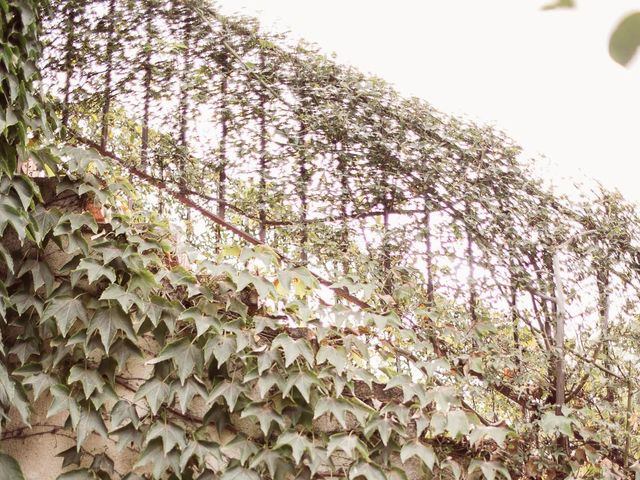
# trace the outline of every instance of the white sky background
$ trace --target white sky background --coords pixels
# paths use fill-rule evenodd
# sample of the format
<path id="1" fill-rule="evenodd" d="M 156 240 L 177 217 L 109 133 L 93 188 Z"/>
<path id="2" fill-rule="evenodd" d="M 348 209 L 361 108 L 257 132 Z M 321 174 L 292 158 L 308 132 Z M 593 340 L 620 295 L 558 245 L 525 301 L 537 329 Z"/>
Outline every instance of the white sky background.
<path id="1" fill-rule="evenodd" d="M 464 115 L 473 120 L 494 125 L 505 131 L 526 149 L 528 155 L 545 155 L 548 161 L 538 160 L 543 174 L 563 187 L 572 182 L 567 177 L 582 180 L 584 176 L 596 179 L 609 187 L 619 189 L 627 198 L 640 201 L 640 61 L 625 70 L 608 57 L 608 36 L 625 12 L 640 8 L 640 0 L 579 0 L 576 10 L 540 11 L 541 0 L 217 0 L 225 13 L 239 12 L 259 18 L 267 29 L 290 30 L 293 36 L 315 42 L 328 54 L 336 52 L 338 62 L 351 64 L 391 82 L 405 95 L 422 97 L 444 113 Z"/>

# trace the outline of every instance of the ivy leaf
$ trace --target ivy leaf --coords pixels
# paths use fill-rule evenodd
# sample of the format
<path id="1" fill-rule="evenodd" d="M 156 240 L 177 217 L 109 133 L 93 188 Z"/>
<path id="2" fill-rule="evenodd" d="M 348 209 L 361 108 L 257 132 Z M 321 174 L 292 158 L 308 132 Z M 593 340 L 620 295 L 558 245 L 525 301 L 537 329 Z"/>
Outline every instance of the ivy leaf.
<path id="1" fill-rule="evenodd" d="M 335 348 L 331 346 L 322 345 L 318 351 L 316 358 L 317 363 L 320 364 L 327 362 L 333 366 L 334 366 L 338 375 L 342 375 L 348 364 L 348 360 L 346 350 L 342 347 Z"/>
<path id="2" fill-rule="evenodd" d="M 452 437 L 455 438 L 459 435 L 466 435 L 469 433 L 470 427 L 468 419 L 466 413 L 462 410 L 453 410 L 448 412 L 447 417 L 447 429 Z"/>
<path id="3" fill-rule="evenodd" d="M 93 283 L 103 277 L 107 278 L 110 282 L 114 283 L 116 279 L 115 269 L 100 264 L 95 260 L 91 258 L 82 258 L 79 264 L 75 271 L 80 272 L 85 271 L 88 279 L 89 283 Z"/>
<path id="4" fill-rule="evenodd" d="M 236 340 L 233 336 L 217 335 L 209 338 L 207 341 L 204 348 L 204 354 L 205 362 L 208 362 L 212 355 L 214 356 L 219 367 L 223 366 L 236 350 Z"/>
<path id="5" fill-rule="evenodd" d="M 155 377 L 148 380 L 140 386 L 134 397 L 134 402 L 145 398 L 154 416 L 157 414 L 161 405 L 169 399 L 170 387 Z"/>
<path id="6" fill-rule="evenodd" d="M 50 318 L 54 318 L 59 331 L 62 336 L 66 337 L 75 320 L 79 320 L 86 325 L 88 321 L 88 316 L 86 308 L 84 304 L 79 298 L 75 298 L 68 296 L 56 296 L 48 302 L 43 314 L 43 321 Z"/>
<path id="7" fill-rule="evenodd" d="M 21 242 L 26 238 L 28 221 L 23 211 L 7 203 L 0 203 L 0 236 L 4 231 L 7 224 L 11 225 Z"/>
<path id="8" fill-rule="evenodd" d="M 18 463 L 12 456 L 0 452 L 0 478 L 6 479 L 17 480 L 25 480 L 24 475 Z"/>
<path id="9" fill-rule="evenodd" d="M 204 314 L 196 307 L 191 307 L 180 314 L 177 320 L 190 320 L 194 322 L 196 326 L 196 338 L 207 332 L 209 328 L 215 326 L 218 333 L 221 328 L 220 322 L 215 318 Z"/>
<path id="10" fill-rule="evenodd" d="M 184 415 L 187 411 L 188 407 L 193 398 L 197 395 L 206 400 L 208 395 L 204 387 L 192 378 L 189 378 L 183 386 L 176 381 L 172 386 L 172 392 L 175 392 L 175 396 L 179 403 L 180 409 Z"/>
<path id="11" fill-rule="evenodd" d="M 252 470 L 240 467 L 234 467 L 236 468 L 226 469 L 220 478 L 220 480 L 261 480 L 258 474 Z"/>
<path id="12" fill-rule="evenodd" d="M 474 445 L 481 441 L 486 437 L 490 438 L 496 442 L 500 448 L 505 448 L 505 440 L 507 436 L 510 432 L 508 428 L 491 426 L 479 426 L 474 428 L 474 429 L 469 436 L 469 441 L 471 445 Z"/>
<path id="13" fill-rule="evenodd" d="M 395 428 L 391 421 L 387 418 L 376 418 L 367 424 L 363 431 L 363 432 L 368 439 L 373 433 L 377 431 L 382 441 L 383 445 L 387 446 L 390 438 L 391 434 Z"/>
<path id="14" fill-rule="evenodd" d="M 387 478 L 383 471 L 377 467 L 369 463 L 364 462 L 360 462 L 349 469 L 349 480 L 353 480 L 361 476 L 366 478 L 368 480 L 387 480 Z"/>
<path id="15" fill-rule="evenodd" d="M 572 437 L 573 433 L 572 426 L 573 420 L 567 417 L 557 415 L 552 412 L 546 412 L 540 421 L 540 424 L 544 432 L 548 434 L 556 433 L 557 432 Z"/>
<path id="16" fill-rule="evenodd" d="M 104 290 L 99 299 L 102 300 L 116 300 L 121 306 L 124 312 L 128 313 L 134 303 L 139 306 L 137 307 L 141 309 L 141 299 L 136 295 L 125 291 L 120 285 L 112 284 Z"/>
<path id="17" fill-rule="evenodd" d="M 218 445 L 213 442 L 198 440 L 190 441 L 187 447 L 182 450 L 180 461 L 180 469 L 184 472 L 189 461 L 193 456 L 201 463 L 206 464 L 210 460 L 219 465 L 224 464 L 224 461 L 219 448 Z M 197 479 L 203 478 L 202 475 Z"/>
<path id="18" fill-rule="evenodd" d="M 82 445 L 91 433 L 97 433 L 104 438 L 108 438 L 108 432 L 101 416 L 98 412 L 92 409 L 85 409 L 81 411 L 79 422 L 76 428 L 77 434 L 77 450 L 80 451 Z"/>
<path id="19" fill-rule="evenodd" d="M 348 433 L 339 433 L 331 436 L 327 445 L 327 453 L 330 457 L 335 450 L 341 450 L 351 459 L 356 458 L 355 452 L 359 452 L 364 458 L 368 458 L 368 454 L 366 446 L 362 442 L 357 435 Z"/>
<path id="20" fill-rule="evenodd" d="M 143 434 L 138 430 L 130 423 L 122 427 L 116 429 L 110 432 L 110 436 L 116 436 L 118 439 L 116 446 L 117 450 L 120 451 L 124 449 L 133 445 L 134 447 L 138 448 L 142 445 L 143 439 Z"/>
<path id="21" fill-rule="evenodd" d="M 28 259 L 22 266 L 16 277 L 20 278 L 27 273 L 31 273 L 33 284 L 33 290 L 35 291 L 39 290 L 42 286 L 46 287 L 47 296 L 51 293 L 55 280 L 54 276 L 46 262 L 33 259 Z"/>
<path id="22" fill-rule="evenodd" d="M 105 350 L 108 354 L 110 347 L 113 343 L 118 331 L 123 331 L 132 342 L 136 342 L 136 335 L 130 317 L 122 310 L 120 306 L 113 306 L 110 308 L 100 308 L 94 314 L 90 322 L 87 332 L 88 337 L 98 330 Z"/>
<path id="23" fill-rule="evenodd" d="M 417 441 L 405 444 L 402 448 L 400 454 L 401 461 L 404 463 L 411 457 L 416 456 L 432 471 L 437 459 L 437 458 L 433 449 L 430 445 L 424 445 Z"/>
<path id="24" fill-rule="evenodd" d="M 22 176 L 14 177 L 12 182 L 12 186 L 13 190 L 17 193 L 21 203 L 24 210 L 28 210 L 34 196 L 36 195 L 37 189 L 29 177 Z"/>
<path id="25" fill-rule="evenodd" d="M 163 475 L 166 469 L 171 468 L 176 472 L 180 472 L 180 460 L 179 455 L 175 450 L 171 451 L 168 455 L 164 453 L 161 439 L 154 439 L 149 443 L 141 454 L 138 461 L 133 468 L 137 468 L 152 464 L 152 474 L 154 479 L 160 479 Z"/>
<path id="26" fill-rule="evenodd" d="M 337 399 L 324 397 L 319 399 L 314 410 L 314 419 L 315 419 L 326 413 L 329 413 L 335 417 L 343 429 L 347 430 L 347 413 L 351 413 L 356 418 L 360 425 L 364 425 L 368 412 L 344 399 Z"/>
<path id="27" fill-rule="evenodd" d="M 147 433 L 146 441 L 151 441 L 156 438 L 160 438 L 162 442 L 164 455 L 167 455 L 176 445 L 181 449 L 187 446 L 187 442 L 184 430 L 171 422 L 154 422 Z"/>
<path id="28" fill-rule="evenodd" d="M 91 395 L 94 391 L 102 392 L 105 382 L 95 369 L 87 369 L 77 365 L 76 365 L 71 368 L 68 380 L 70 384 L 79 381 L 82 385 L 84 394 L 86 399 L 89 399 Z"/>
<path id="29" fill-rule="evenodd" d="M 263 449 L 252 461 L 249 465 L 250 469 L 254 470 L 262 464 L 266 465 L 268 471 L 271 478 L 276 478 L 275 475 L 279 464 L 282 460 L 281 455 L 276 452 L 267 449 Z"/>
<path id="30" fill-rule="evenodd" d="M 37 400 L 43 392 L 47 390 L 52 386 L 56 384 L 55 379 L 50 375 L 43 373 L 38 373 L 40 374 L 33 375 L 23 380 L 23 385 L 31 385 L 33 390 L 34 400 Z"/>
<path id="31" fill-rule="evenodd" d="M 287 446 L 291 449 L 293 458 L 296 464 L 299 464 L 305 451 L 313 445 L 306 436 L 300 433 L 288 431 L 281 434 L 273 448 L 278 449 Z"/>
<path id="32" fill-rule="evenodd" d="M 280 375 L 273 373 L 268 373 L 267 375 L 263 375 L 258 378 L 257 385 L 259 394 L 261 399 L 264 399 L 266 395 L 274 385 L 279 385 L 282 379 Z"/>
<path id="33" fill-rule="evenodd" d="M 221 396 L 225 399 L 230 411 L 233 411 L 240 394 L 243 392 L 243 388 L 236 384 L 228 381 L 224 380 L 217 385 L 212 391 L 209 397 L 209 402 L 212 403 Z"/>
<path id="34" fill-rule="evenodd" d="M 146 298 L 148 298 L 152 291 L 157 288 L 159 285 L 154 276 L 149 270 L 144 269 L 140 269 L 132 273 L 132 274 L 128 284 L 128 291 L 138 291 Z M 105 264 L 108 263 L 105 259 Z"/>
<path id="35" fill-rule="evenodd" d="M 165 346 L 156 358 L 145 362 L 152 365 L 167 360 L 173 360 L 176 365 L 181 384 L 184 384 L 187 378 L 193 373 L 195 368 L 201 369 L 203 364 L 202 350 L 192 343 L 189 338 L 185 337 L 181 339 Z"/>
<path id="36" fill-rule="evenodd" d="M 246 418 L 252 416 L 257 418 L 264 436 L 267 436 L 272 423 L 276 423 L 282 430 L 285 426 L 285 422 L 283 418 L 272 410 L 267 404 L 262 405 L 254 404 L 243 409 L 241 416 L 241 418 Z"/>
<path id="37" fill-rule="evenodd" d="M 249 459 L 256 455 L 259 450 L 256 444 L 250 439 L 242 435 L 236 435 L 234 439 L 220 448 L 220 452 L 229 459 L 235 460 L 239 461 L 241 465 L 245 465 Z"/>
<path id="38" fill-rule="evenodd" d="M 0 244 L 0 257 L 3 258 L 5 264 L 7 268 L 10 273 L 14 273 L 14 264 L 13 259 L 10 253 L 1 242 Z"/>
<path id="39" fill-rule="evenodd" d="M 298 372 L 288 378 L 282 391 L 282 395 L 285 397 L 289 395 L 294 385 L 308 404 L 310 401 L 310 394 L 312 385 L 317 383 L 317 379 L 308 372 Z"/>
<path id="40" fill-rule="evenodd" d="M 512 480 L 509 472 L 503 465 L 498 462 L 494 461 L 489 461 L 471 460 L 468 470 L 469 474 L 471 474 L 479 469 L 487 480 L 495 480 L 498 473 L 507 480 Z"/>
<path id="41" fill-rule="evenodd" d="M 95 474 L 87 469 L 83 468 L 84 469 L 79 469 L 64 473 L 58 476 L 56 480 L 96 480 Z"/>
<path id="42" fill-rule="evenodd" d="M 69 213 L 65 214 L 59 219 L 58 224 L 54 229 L 54 235 L 58 236 L 71 233 L 81 229 L 86 226 L 94 233 L 97 233 L 98 229 L 98 225 L 95 219 L 91 214 L 85 212 L 83 213 Z"/>
<path id="43" fill-rule="evenodd" d="M 300 339 L 294 340 L 286 334 L 282 333 L 275 338 L 272 343 L 272 349 L 280 347 L 283 349 L 285 357 L 285 367 L 288 368 L 298 357 L 302 356 L 311 367 L 315 364 L 313 352 L 308 342 L 304 339 Z"/>
<path id="44" fill-rule="evenodd" d="M 121 399 L 112 408 L 110 417 L 112 426 L 117 427 L 123 424 L 127 421 L 130 421 L 134 428 L 137 428 L 140 422 L 135 406 L 127 400 Z"/>

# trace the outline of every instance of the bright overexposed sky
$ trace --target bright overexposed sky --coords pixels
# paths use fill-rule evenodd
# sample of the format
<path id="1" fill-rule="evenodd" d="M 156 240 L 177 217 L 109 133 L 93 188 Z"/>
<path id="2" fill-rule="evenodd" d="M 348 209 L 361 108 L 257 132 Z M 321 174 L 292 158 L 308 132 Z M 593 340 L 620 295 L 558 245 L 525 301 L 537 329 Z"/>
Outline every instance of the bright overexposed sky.
<path id="1" fill-rule="evenodd" d="M 541 0 L 217 0 L 224 13 L 238 12 L 260 18 L 266 28 L 291 31 L 294 38 L 303 38 L 315 42 L 327 53 L 336 52 L 338 61 L 351 64 L 391 82 L 404 94 L 423 98 L 442 111 L 493 125 L 507 132 L 533 156 L 543 155 L 549 159 L 538 161 L 543 174 L 565 184 L 568 178 L 594 178 L 609 187 L 618 188 L 628 198 L 640 202 L 640 61 L 625 70 L 610 59 L 607 51 L 609 34 L 624 13 L 640 8 L 640 0 L 577 0 L 578 8 L 574 10 L 541 11 Z"/>

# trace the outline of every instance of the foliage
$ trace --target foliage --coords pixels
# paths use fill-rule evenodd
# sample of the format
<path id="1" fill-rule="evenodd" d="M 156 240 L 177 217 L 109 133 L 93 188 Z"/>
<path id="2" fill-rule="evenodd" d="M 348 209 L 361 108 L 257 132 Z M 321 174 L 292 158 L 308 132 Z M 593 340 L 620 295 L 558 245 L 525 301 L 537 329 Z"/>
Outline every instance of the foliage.
<path id="1" fill-rule="evenodd" d="M 551 193 L 517 158 L 519 149 L 498 132 L 444 116 L 421 101 L 403 99 L 387 85 L 276 36 L 262 34 L 252 20 L 223 18 L 208 3 L 148 0 L 143 3 L 69 0 L 55 3 L 43 19 L 46 46 L 39 66 L 63 125 L 49 137 L 35 135 L 53 122 L 32 123 L 26 113 L 2 132 L 9 154 L 0 184 L 0 247 L 1 330 L 0 397 L 4 420 L 17 417 L 28 426 L 36 399 L 45 398 L 53 426 L 41 433 L 72 439 L 72 447 L 61 452 L 65 478 L 304 478 L 332 476 L 381 480 L 391 478 L 622 478 L 637 449 L 635 414 L 637 382 L 638 217 L 633 207 L 607 191 L 577 202 Z M 37 44 L 35 23 L 25 31 L 14 19 L 20 7 L 10 3 L 14 17 L 5 13 L 3 27 L 15 21 L 8 45 Z M 158 210 L 182 224 L 200 252 L 177 240 L 176 228 L 152 210 Z M 36 50 L 16 48 L 15 75 Z M 2 454 L 0 468 L 18 476 L 16 461 Z M 4 441 L 23 436 L 24 428 L 3 430 Z M 35 83 L 23 81 L 23 89 L 36 99 Z"/>

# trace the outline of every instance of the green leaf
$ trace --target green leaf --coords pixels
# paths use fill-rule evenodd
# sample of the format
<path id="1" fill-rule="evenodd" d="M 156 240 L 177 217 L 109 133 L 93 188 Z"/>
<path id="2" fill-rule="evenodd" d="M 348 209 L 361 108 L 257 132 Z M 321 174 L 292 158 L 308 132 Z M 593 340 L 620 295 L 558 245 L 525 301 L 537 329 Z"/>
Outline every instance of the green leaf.
<path id="1" fill-rule="evenodd" d="M 267 436 L 272 423 L 276 423 L 282 429 L 286 426 L 283 417 L 275 413 L 271 407 L 267 404 L 259 405 L 261 404 L 253 404 L 243 409 L 241 416 L 242 419 L 251 416 L 256 417 L 260 424 L 261 430 L 265 436 Z"/>
<path id="2" fill-rule="evenodd" d="M 196 338 L 202 335 L 208 331 L 210 327 L 216 327 L 216 332 L 220 332 L 221 328 L 221 325 L 219 320 L 213 317 L 204 314 L 196 307 L 191 307 L 180 314 L 178 318 L 179 321 L 190 320 L 194 322 L 196 326 Z"/>
<path id="3" fill-rule="evenodd" d="M 152 474 L 154 479 L 160 479 L 168 468 L 172 468 L 176 472 L 180 472 L 180 460 L 179 455 L 176 450 L 171 451 L 167 456 L 164 452 L 162 442 L 160 439 L 155 439 L 148 443 L 148 444 L 141 454 L 139 460 L 134 466 L 135 469 L 147 465 L 151 465 Z"/>
<path id="4" fill-rule="evenodd" d="M 40 374 L 33 375 L 23 380 L 23 385 L 31 385 L 33 390 L 34 400 L 37 400 L 43 392 L 47 390 L 52 386 L 56 384 L 55 379 L 50 375 L 43 373 L 38 373 Z"/>
<path id="5" fill-rule="evenodd" d="M 163 421 L 153 423 L 149 429 L 146 437 L 147 441 L 151 441 L 156 438 L 160 438 L 163 445 L 163 451 L 166 456 L 176 445 L 182 450 L 187 444 L 185 432 L 183 429 L 172 423 Z"/>
<path id="6" fill-rule="evenodd" d="M 100 264 L 96 260 L 89 258 L 82 258 L 79 264 L 75 271 L 80 272 L 85 271 L 88 279 L 89 283 L 93 283 L 99 279 L 104 277 L 111 281 L 112 283 L 116 281 L 116 275 L 114 269 Z"/>
<path id="7" fill-rule="evenodd" d="M 176 365 L 181 384 L 184 384 L 186 380 L 194 371 L 194 369 L 201 369 L 203 364 L 202 350 L 192 343 L 189 338 L 185 337 L 164 347 L 157 358 L 145 362 L 148 364 L 154 364 L 168 360 L 173 360 Z"/>
<path id="8" fill-rule="evenodd" d="M 79 452 L 84 442 L 91 433 L 97 433 L 104 438 L 108 438 L 108 433 L 102 418 L 98 412 L 92 409 L 83 409 L 81 412 L 79 422 L 76 428 L 77 434 L 77 449 Z"/>
<path id="9" fill-rule="evenodd" d="M 541 426 L 544 432 L 548 434 L 559 433 L 572 437 L 573 433 L 572 426 L 573 420 L 567 417 L 555 415 L 553 412 L 546 412 L 540 421 Z"/>
<path id="10" fill-rule="evenodd" d="M 470 430 L 470 425 L 466 413 L 462 410 L 453 410 L 448 412 L 447 417 L 447 429 L 452 437 L 455 438 L 459 435 L 467 435 Z"/>
<path id="11" fill-rule="evenodd" d="M 402 448 L 400 454 L 401 461 L 404 463 L 410 458 L 414 456 L 418 457 L 429 469 L 431 472 L 437 460 L 437 458 L 433 449 L 430 445 L 424 445 L 417 441 L 405 444 Z"/>
<path id="12" fill-rule="evenodd" d="M 547 4 L 542 7 L 542 10 L 551 10 L 563 8 L 574 8 L 575 6 L 575 1 L 573 0 L 557 0 L 552 3 Z"/>
<path id="13" fill-rule="evenodd" d="M 387 478 L 383 471 L 379 468 L 372 464 L 364 462 L 360 462 L 349 469 L 349 480 L 353 480 L 359 477 L 364 477 L 368 480 L 387 480 Z"/>
<path id="14" fill-rule="evenodd" d="M 128 313 L 134 303 L 141 309 L 141 299 L 136 295 L 125 291 L 120 285 L 112 284 L 104 290 L 99 299 L 102 300 L 116 300 L 121 306 L 123 310 Z"/>
<path id="15" fill-rule="evenodd" d="M 144 398 L 148 403 L 152 413 L 155 415 L 157 414 L 161 405 L 169 399 L 170 387 L 155 377 L 148 380 L 140 386 L 134 397 L 134 402 Z"/>
<path id="16" fill-rule="evenodd" d="M 0 478 L 9 480 L 25 480 L 24 475 L 17 461 L 11 456 L 6 454 L 0 453 Z"/>
<path id="17" fill-rule="evenodd" d="M 37 187 L 35 187 L 32 181 L 27 177 L 20 176 L 13 179 L 12 186 L 17 193 L 24 210 L 28 210 L 32 200 L 36 192 Z"/>
<path id="18" fill-rule="evenodd" d="M 254 470 L 262 464 L 266 465 L 271 478 L 275 478 L 276 471 L 280 462 L 282 462 L 282 458 L 280 454 L 271 450 L 263 449 L 252 461 L 249 465 L 250 469 Z"/>
<path id="19" fill-rule="evenodd" d="M 0 256 L 4 261 L 4 262 L 7 267 L 7 268 L 10 273 L 14 273 L 14 264 L 13 259 L 10 253 L 1 242 L 0 245 Z"/>
<path id="20" fill-rule="evenodd" d="M 252 470 L 240 467 L 234 467 L 236 468 L 226 469 L 220 478 L 220 480 L 261 480 L 258 474 Z"/>
<path id="21" fill-rule="evenodd" d="M 204 348 L 204 354 L 205 362 L 208 362 L 212 355 L 214 356 L 219 367 L 223 366 L 236 350 L 236 340 L 233 336 L 217 335 L 208 339 Z"/>
<path id="22" fill-rule="evenodd" d="M 282 391 L 282 395 L 287 397 L 290 393 L 294 385 L 308 404 L 310 400 L 310 394 L 312 385 L 317 383 L 317 379 L 308 372 L 298 372 L 288 378 Z"/>
<path id="23" fill-rule="evenodd" d="M 225 399 L 230 411 L 233 411 L 240 394 L 244 391 L 242 387 L 234 383 L 224 380 L 217 385 L 212 391 L 209 397 L 209 402 L 212 403 L 221 396 Z"/>
<path id="24" fill-rule="evenodd" d="M 616 27 L 610 38 L 609 47 L 609 52 L 614 61 L 624 66 L 628 65 L 634 57 L 640 45 L 640 12 L 635 12 L 626 16 Z"/>
<path id="25" fill-rule="evenodd" d="M 109 352 L 110 345 L 112 345 L 118 331 L 124 332 L 129 339 L 135 343 L 137 339 L 130 317 L 118 305 L 107 308 L 102 308 L 96 311 L 91 319 L 87 333 L 88 337 L 96 331 L 100 333 L 101 340 L 106 352 Z"/>
<path id="26" fill-rule="evenodd" d="M 0 236 L 4 231 L 7 224 L 11 225 L 21 242 L 23 241 L 26 236 L 27 232 L 28 218 L 27 220 L 25 212 L 20 210 L 14 206 L 5 203 L 0 205 Z"/>
<path id="27" fill-rule="evenodd" d="M 16 277 L 20 278 L 27 273 L 30 273 L 33 281 L 33 290 L 35 291 L 39 290 L 42 286 L 45 286 L 47 294 L 50 294 L 54 286 L 55 278 L 48 265 L 46 262 L 33 259 L 28 259 L 22 266 Z"/>
<path id="28" fill-rule="evenodd" d="M 111 411 L 111 424 L 113 427 L 117 427 L 128 421 L 130 421 L 133 427 L 137 428 L 140 422 L 135 406 L 127 400 L 121 398 L 114 406 Z"/>
<path id="29" fill-rule="evenodd" d="M 66 337 L 75 320 L 79 320 L 86 325 L 88 321 L 88 316 L 86 308 L 84 304 L 79 298 L 75 298 L 68 296 L 56 296 L 48 302 L 43 314 L 43 321 L 51 318 L 55 319 L 59 331 L 62 336 Z"/>
<path id="30" fill-rule="evenodd" d="M 96 480 L 96 475 L 88 470 L 83 468 L 84 469 L 79 469 L 64 473 L 57 477 L 57 480 Z"/>
<path id="31" fill-rule="evenodd" d="M 175 397 L 178 401 L 182 413 L 185 414 L 192 399 L 197 395 L 206 400 L 208 396 L 205 388 L 193 378 L 189 378 L 183 385 L 178 382 L 174 382 L 171 390 L 173 394 L 175 391 Z"/>
<path id="32" fill-rule="evenodd" d="M 342 347 L 335 348 L 331 346 L 322 345 L 318 351 L 316 358 L 317 363 L 320 364 L 327 362 L 333 366 L 334 366 L 338 375 L 342 375 L 348 364 L 348 360 L 346 350 Z"/>
<path id="33" fill-rule="evenodd" d="M 293 458 L 296 464 L 299 464 L 305 451 L 313 446 L 308 438 L 302 433 L 288 431 L 281 434 L 273 448 L 278 449 L 287 446 L 291 448 Z"/>
<path id="34" fill-rule="evenodd" d="M 327 453 L 330 457 L 335 450 L 342 450 L 348 457 L 350 460 L 356 458 L 356 452 L 359 452 L 364 458 L 368 458 L 368 454 L 367 449 L 363 442 L 359 439 L 358 435 L 350 433 L 339 433 L 331 436 L 327 445 Z"/>
<path id="35" fill-rule="evenodd" d="M 98 226 L 94 218 L 91 214 L 84 212 L 86 213 L 68 213 L 63 215 L 59 220 L 57 225 L 54 229 L 54 235 L 58 236 L 71 233 L 81 229 L 86 226 L 95 234 L 98 230 Z"/>
<path id="36" fill-rule="evenodd" d="M 143 442 L 143 434 L 130 423 L 109 432 L 110 436 L 114 436 L 118 438 L 116 446 L 117 450 L 120 451 L 133 445 L 139 449 Z"/>
<path id="37" fill-rule="evenodd" d="M 68 381 L 72 383 L 79 381 L 82 385 L 85 398 L 88 399 L 94 391 L 102 392 L 105 383 L 99 373 L 94 369 L 90 369 L 84 368 L 78 365 L 76 365 L 71 368 Z"/>
<path id="38" fill-rule="evenodd" d="M 340 424 L 343 429 L 347 430 L 347 413 L 351 413 L 357 420 L 360 425 L 364 425 L 369 412 L 357 405 L 355 405 L 345 399 L 338 399 L 323 397 L 317 401 L 314 411 L 314 419 L 315 419 L 326 413 L 333 415 Z"/>
<path id="39" fill-rule="evenodd" d="M 469 474 L 471 474 L 479 469 L 487 480 L 495 480 L 498 472 L 504 479 L 511 480 L 510 472 L 500 463 L 496 461 L 489 461 L 471 460 L 468 470 Z"/>
<path id="40" fill-rule="evenodd" d="M 500 448 L 504 448 L 506 438 L 510 431 L 508 428 L 491 426 L 476 426 L 469 436 L 469 442 L 474 445 L 488 437 L 496 442 Z"/>
<path id="41" fill-rule="evenodd" d="M 269 373 L 259 377 L 257 383 L 258 391 L 261 399 L 264 399 L 266 395 L 274 385 L 279 385 L 282 379 L 280 375 L 273 373 Z"/>
<path id="42" fill-rule="evenodd" d="M 285 367 L 289 367 L 298 357 L 302 356 L 310 366 L 314 366 L 314 354 L 308 342 L 304 339 L 293 340 L 289 335 L 282 333 L 275 338 L 272 343 L 272 349 L 280 347 L 283 349 L 285 357 Z"/>

